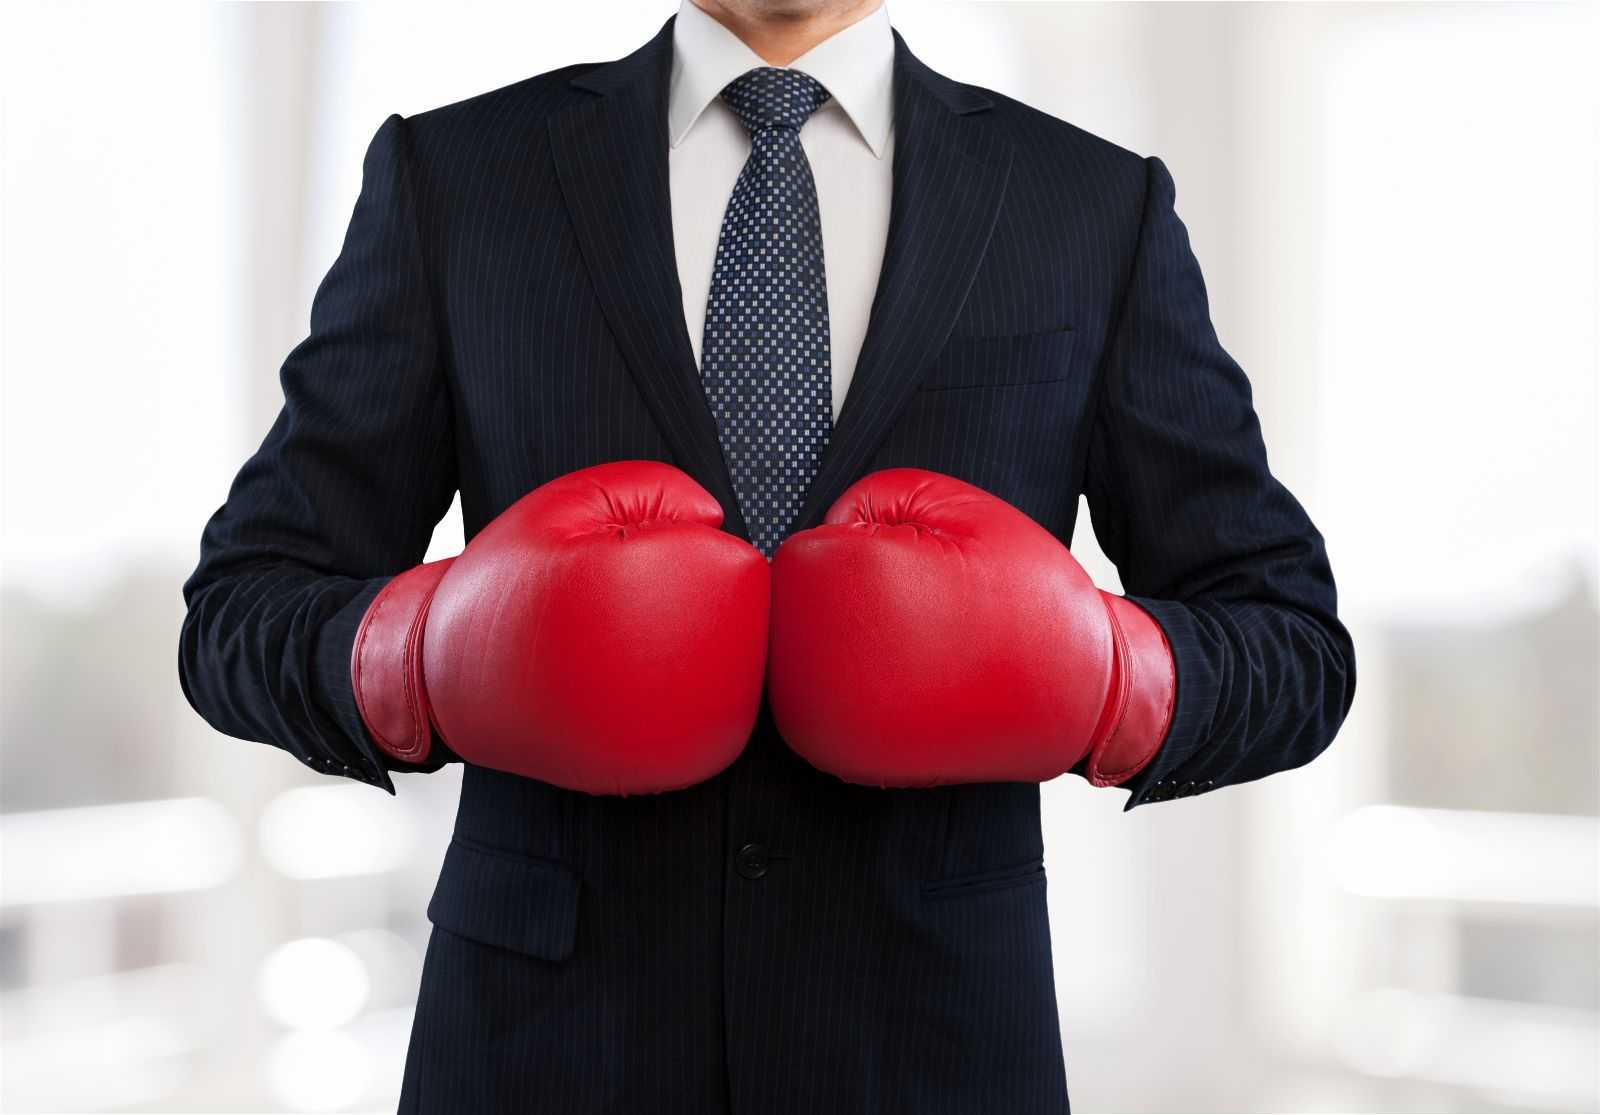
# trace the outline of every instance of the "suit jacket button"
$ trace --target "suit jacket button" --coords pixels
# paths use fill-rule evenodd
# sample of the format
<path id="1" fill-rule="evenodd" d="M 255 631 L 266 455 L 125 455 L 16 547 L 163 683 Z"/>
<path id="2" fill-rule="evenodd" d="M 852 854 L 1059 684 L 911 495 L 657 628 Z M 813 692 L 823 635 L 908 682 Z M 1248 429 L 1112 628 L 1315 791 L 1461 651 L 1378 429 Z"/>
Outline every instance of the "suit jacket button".
<path id="1" fill-rule="evenodd" d="M 750 843 L 740 848 L 736 856 L 736 868 L 739 874 L 747 879 L 761 879 L 768 871 L 769 857 L 766 847 L 760 844 Z"/>

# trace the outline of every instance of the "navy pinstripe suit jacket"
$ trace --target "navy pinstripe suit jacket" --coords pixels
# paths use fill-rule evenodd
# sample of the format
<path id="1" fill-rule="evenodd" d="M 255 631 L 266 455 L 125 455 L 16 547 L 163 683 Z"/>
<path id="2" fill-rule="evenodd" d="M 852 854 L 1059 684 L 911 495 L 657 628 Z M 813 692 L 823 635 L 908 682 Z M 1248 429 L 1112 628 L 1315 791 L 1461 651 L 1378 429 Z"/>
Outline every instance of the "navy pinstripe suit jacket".
<path id="1" fill-rule="evenodd" d="M 590 797 L 469 765 L 454 834 L 429 912 L 434 923 L 405 1072 L 403 1111 L 959 1113 L 1065 1112 L 1067 1095 L 1052 978 L 1037 785 L 998 783 L 895 792 L 853 787 L 813 771 L 784 748 L 764 715 L 743 757 L 722 775 L 689 791 L 635 798 Z M 722 501 L 730 531 L 745 533 L 686 334 L 671 242 L 665 116 L 672 24 L 623 60 L 569 67 L 407 119 L 391 115 L 373 137 L 346 241 L 315 297 L 309 334 L 283 363 L 284 409 L 205 529 L 181 638 L 180 673 L 190 703 L 222 732 L 279 746 L 314 768 L 392 788 L 387 761 L 368 738 L 353 704 L 347 665 L 356 624 L 385 580 L 419 560 L 458 488 L 468 537 L 535 485 L 580 467 L 624 457 L 673 461 Z M 896 33 L 894 193 L 886 256 L 856 377 L 800 522 L 809 527 L 852 480 L 882 467 L 919 465 L 979 484 L 1070 541 L 1081 492 L 1126 588 L 1166 629 L 1177 658 L 1176 714 L 1159 758 L 1130 784 L 1129 808 L 1306 764 L 1330 742 L 1353 697 L 1354 667 L 1321 537 L 1293 496 L 1270 475 L 1246 376 L 1218 343 L 1166 167 L 993 92 L 951 81 L 920 64 Z"/>

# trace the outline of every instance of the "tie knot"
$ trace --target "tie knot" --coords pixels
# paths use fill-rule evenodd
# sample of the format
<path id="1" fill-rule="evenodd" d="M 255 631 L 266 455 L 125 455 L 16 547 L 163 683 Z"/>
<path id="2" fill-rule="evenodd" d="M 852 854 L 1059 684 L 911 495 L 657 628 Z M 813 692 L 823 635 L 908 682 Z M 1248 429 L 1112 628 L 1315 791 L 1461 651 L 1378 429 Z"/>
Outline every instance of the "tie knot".
<path id="1" fill-rule="evenodd" d="M 799 129 L 811 115 L 829 99 L 830 93 L 815 79 L 802 71 L 773 67 L 763 67 L 747 71 L 723 88 L 721 96 L 751 132 L 773 127 Z"/>

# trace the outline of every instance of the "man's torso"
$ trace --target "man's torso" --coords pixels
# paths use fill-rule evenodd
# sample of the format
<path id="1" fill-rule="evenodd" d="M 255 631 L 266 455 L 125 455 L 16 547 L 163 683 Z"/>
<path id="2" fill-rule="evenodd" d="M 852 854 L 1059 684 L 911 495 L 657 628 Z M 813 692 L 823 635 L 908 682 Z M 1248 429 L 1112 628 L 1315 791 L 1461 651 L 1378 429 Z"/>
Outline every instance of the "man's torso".
<path id="1" fill-rule="evenodd" d="M 812 770 L 785 749 L 764 716 L 743 758 L 711 783 L 661 797 L 597 799 L 474 767 L 466 770 L 456 833 L 430 913 L 435 923 L 412 1040 L 402 1110 L 419 1111 L 1063 1112 L 1067 1100 L 1054 997 L 1036 785 L 996 784 L 895 792 L 849 786 Z M 666 74 L 661 36 L 623 63 L 567 69 L 410 119 L 420 235 L 439 311 L 467 536 L 547 479 L 602 461 L 646 457 L 676 462 L 716 495 L 739 527 L 703 404 L 668 226 L 671 184 L 658 95 Z M 1145 173 L 1139 157 L 1009 100 L 937 77 L 897 46 L 894 188 L 897 210 L 854 383 L 801 526 L 810 525 L 847 482 L 882 467 L 915 466 L 955 475 L 1008 500 L 1068 542 L 1075 523 L 1103 353 L 1132 264 Z"/>

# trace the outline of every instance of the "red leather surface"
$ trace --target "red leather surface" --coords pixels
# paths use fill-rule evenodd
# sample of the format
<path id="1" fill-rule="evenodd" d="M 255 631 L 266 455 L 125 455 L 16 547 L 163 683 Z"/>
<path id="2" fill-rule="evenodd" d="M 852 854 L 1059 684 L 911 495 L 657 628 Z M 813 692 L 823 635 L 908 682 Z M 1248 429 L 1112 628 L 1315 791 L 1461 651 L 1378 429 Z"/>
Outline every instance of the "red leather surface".
<path id="1" fill-rule="evenodd" d="M 432 746 L 428 694 L 422 678 L 422 636 L 430 598 L 453 559 L 446 559 L 417 566 L 391 579 L 369 605 L 358 628 L 351 656 L 352 684 L 359 713 L 377 745 L 400 761 L 417 763 L 426 758 Z"/>
<path id="2" fill-rule="evenodd" d="M 817 767 L 855 783 L 893 788 L 987 781 L 1044 781 L 1071 769 L 1112 726 L 1105 709 L 1115 680 L 1113 633 L 1101 595 L 1065 546 L 1018 510 L 973 486 L 947 476 L 915 469 L 892 469 L 870 475 L 848 489 L 830 510 L 823 526 L 791 536 L 774 556 L 769 696 L 777 727 L 790 746 Z"/>
<path id="3" fill-rule="evenodd" d="M 1121 596 L 1103 594 L 1123 652 L 1119 656 L 1122 698 L 1108 738 L 1093 750 L 1087 770 L 1088 781 L 1100 787 L 1123 783 L 1143 769 L 1159 751 L 1171 721 L 1176 685 L 1174 660 L 1165 633 L 1156 621 L 1136 603 Z"/>
<path id="4" fill-rule="evenodd" d="M 451 747 L 467 761 L 599 795 L 659 792 L 693 785 L 717 773 L 738 757 L 754 724 L 761 694 L 767 642 L 770 587 L 768 563 L 752 546 L 720 530 L 721 510 L 715 499 L 680 470 L 658 462 L 628 461 L 594 466 L 557 479 L 525 495 L 476 535 L 439 583 L 428 616 L 423 658 L 435 726 Z"/>

